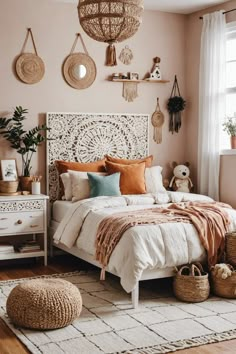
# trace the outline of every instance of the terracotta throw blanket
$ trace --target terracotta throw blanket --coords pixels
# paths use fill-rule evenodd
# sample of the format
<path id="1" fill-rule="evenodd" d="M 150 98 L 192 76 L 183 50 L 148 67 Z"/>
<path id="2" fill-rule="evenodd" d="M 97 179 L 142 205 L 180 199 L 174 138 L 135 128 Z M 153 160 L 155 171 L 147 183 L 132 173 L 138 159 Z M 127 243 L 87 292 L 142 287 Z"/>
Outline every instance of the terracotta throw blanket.
<path id="1" fill-rule="evenodd" d="M 96 238 L 96 258 L 102 265 L 104 270 L 109 261 L 111 255 L 115 247 L 123 235 L 125 231 L 131 227 L 138 225 L 153 224 L 158 224 L 172 222 L 180 222 L 191 223 L 195 226 L 202 244 L 206 250 L 208 255 L 208 265 L 211 266 L 216 264 L 224 249 L 224 238 L 227 231 L 227 227 L 229 223 L 229 219 L 227 213 L 221 209 L 224 207 L 231 208 L 230 206 L 225 204 L 216 202 L 211 203 L 191 202 L 178 204 L 172 204 L 167 208 L 154 208 L 117 213 L 104 218 L 99 225 Z M 102 277 L 104 276 L 104 271 Z"/>

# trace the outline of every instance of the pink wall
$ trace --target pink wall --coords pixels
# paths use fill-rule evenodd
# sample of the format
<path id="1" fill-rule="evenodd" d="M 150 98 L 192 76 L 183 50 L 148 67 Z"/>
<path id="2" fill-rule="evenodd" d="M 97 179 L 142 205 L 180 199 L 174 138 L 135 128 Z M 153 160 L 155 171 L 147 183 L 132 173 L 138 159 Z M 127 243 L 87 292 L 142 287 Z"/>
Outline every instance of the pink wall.
<path id="1" fill-rule="evenodd" d="M 218 6 L 211 7 L 202 11 L 187 16 L 186 29 L 187 36 L 186 37 L 186 50 L 187 54 L 186 61 L 186 87 L 188 107 L 186 114 L 187 116 L 187 124 L 186 147 L 190 147 L 185 150 L 186 152 L 185 158 L 191 162 L 195 185 L 196 184 L 197 168 L 198 129 L 198 95 L 200 48 L 201 33 L 202 27 L 202 22 L 199 17 L 206 13 L 209 13 L 217 10 L 224 9 L 225 11 L 236 8 L 236 1 L 234 0 Z M 226 156 L 221 156 L 220 187 L 220 197 L 222 201 L 229 203 L 236 208 L 236 196 L 233 192 L 235 184 L 236 155 L 228 155 Z M 236 12 L 233 12 L 226 15 L 227 22 L 231 22 L 236 20 Z"/>
<path id="2" fill-rule="evenodd" d="M 106 45 L 92 40 L 83 32 L 79 24 L 76 4 L 65 4 L 48 0 L 33 1 L 29 0 L 1 0 L 0 5 L 0 38 L 1 48 L 0 70 L 1 74 L 0 87 L 0 114 L 11 111 L 17 104 L 29 109 L 28 122 L 28 128 L 44 121 L 46 112 L 60 111 L 69 112 L 112 112 L 145 113 L 152 114 L 156 106 L 156 96 L 160 97 L 161 108 L 165 114 L 165 123 L 163 131 L 163 141 L 162 145 L 156 145 L 152 139 L 152 129 L 150 125 L 150 153 L 154 154 L 154 162 L 163 166 L 165 175 L 171 173 L 167 165 L 174 160 L 182 162 L 184 154 L 186 135 L 185 129 L 186 117 L 184 119 L 184 125 L 179 134 L 172 135 L 168 131 L 168 116 L 165 105 L 171 91 L 173 78 L 177 73 L 183 97 L 185 94 L 185 69 L 186 65 L 185 40 L 185 16 L 160 12 L 145 11 L 141 28 L 134 37 L 116 46 L 118 55 L 125 44 L 129 45 L 135 55 L 131 65 L 127 66 L 118 61 L 118 66 L 113 68 L 104 66 L 104 58 Z M 76 90 L 66 84 L 61 74 L 62 62 L 70 51 L 77 31 L 81 31 L 89 53 L 96 63 L 97 67 L 97 79 L 90 88 L 83 90 Z M 29 85 L 22 83 L 15 77 L 13 69 L 13 61 L 21 50 L 26 33 L 26 27 L 32 27 L 39 55 L 43 58 L 46 69 L 45 75 L 41 82 L 33 85 Z M 141 77 L 152 68 L 152 59 L 156 56 L 161 57 L 161 68 L 164 78 L 172 81 L 167 84 L 138 84 L 139 97 L 132 103 L 126 102 L 122 97 L 122 84 L 107 82 L 106 77 L 114 72 L 125 72 L 129 71 L 138 72 Z M 32 173 L 40 173 L 45 177 L 45 147 L 40 147 L 39 154 L 35 154 Z M 16 152 L 10 149 L 5 141 L 0 139 L 0 158 L 16 157 Z M 82 51 L 81 43 L 76 50 Z M 17 166 L 21 166 L 19 158 Z M 31 45 L 27 49 L 31 51 Z"/>

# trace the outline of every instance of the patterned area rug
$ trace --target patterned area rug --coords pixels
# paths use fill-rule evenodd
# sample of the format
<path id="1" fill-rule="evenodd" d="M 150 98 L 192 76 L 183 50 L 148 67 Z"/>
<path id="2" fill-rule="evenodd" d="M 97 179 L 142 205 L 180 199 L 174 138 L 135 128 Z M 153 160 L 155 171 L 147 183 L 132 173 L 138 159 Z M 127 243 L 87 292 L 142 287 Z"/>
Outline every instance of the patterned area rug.
<path id="1" fill-rule="evenodd" d="M 71 325 L 61 329 L 46 331 L 37 331 L 14 327 L 5 314 L 5 305 L 8 294 L 16 285 L 25 279 L 0 282 L 0 313 L 1 317 L 16 335 L 33 354 L 43 353 L 60 354 L 90 354 L 109 353 L 152 354 L 172 352 L 177 350 L 236 338 L 236 300 L 229 300 L 211 296 L 206 302 L 194 304 L 183 303 L 174 298 L 170 287 L 163 287 L 161 280 L 156 281 L 151 291 L 147 282 L 145 287 L 140 289 L 140 301 L 138 309 L 132 309 L 130 296 L 123 291 L 117 278 L 107 274 L 104 282 L 99 282 L 99 272 L 75 272 L 52 276 L 66 279 L 79 287 L 83 300 L 83 310 L 81 316 Z"/>

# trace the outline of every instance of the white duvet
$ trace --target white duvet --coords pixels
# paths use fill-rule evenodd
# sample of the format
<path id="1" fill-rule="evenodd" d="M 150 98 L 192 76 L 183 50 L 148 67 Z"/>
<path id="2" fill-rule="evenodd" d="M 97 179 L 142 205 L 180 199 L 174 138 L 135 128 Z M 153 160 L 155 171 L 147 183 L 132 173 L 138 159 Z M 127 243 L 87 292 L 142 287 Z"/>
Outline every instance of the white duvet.
<path id="1" fill-rule="evenodd" d="M 132 291 L 141 277 L 144 270 L 171 267 L 195 261 L 203 261 L 206 256 L 204 248 L 201 244 L 196 230 L 192 224 L 186 223 L 165 223 L 157 225 L 141 225 L 133 227 L 127 230 L 117 245 L 111 256 L 107 269 L 108 270 L 120 276 L 122 286 L 128 292 Z M 99 224 L 103 218 L 114 213 L 122 211 L 166 206 L 166 203 L 174 202 L 176 203 L 186 201 L 213 201 L 208 197 L 196 194 L 173 192 L 164 192 L 154 195 L 149 194 L 145 195 L 111 197 L 98 197 L 91 199 L 86 199 L 73 204 L 59 225 L 54 236 L 54 242 L 63 244 L 69 248 L 75 245 L 80 249 L 93 256 L 95 255 L 95 242 L 97 229 Z M 232 209 L 226 209 L 230 217 L 231 222 L 230 226 L 230 230 L 236 230 L 236 210 Z"/>

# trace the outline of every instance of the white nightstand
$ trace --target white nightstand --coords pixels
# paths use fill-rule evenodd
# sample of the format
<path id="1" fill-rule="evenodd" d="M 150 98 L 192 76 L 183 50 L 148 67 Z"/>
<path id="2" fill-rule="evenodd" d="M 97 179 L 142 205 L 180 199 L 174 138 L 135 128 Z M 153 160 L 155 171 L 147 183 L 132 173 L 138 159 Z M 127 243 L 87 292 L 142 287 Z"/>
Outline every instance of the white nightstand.
<path id="1" fill-rule="evenodd" d="M 12 236 L 16 236 L 19 242 L 18 236 L 30 234 L 34 237 L 39 234 L 43 239 L 43 249 L 38 250 L 25 253 L 18 252 L 10 253 L 0 253 L 0 260 L 36 257 L 44 256 L 44 265 L 47 266 L 47 206 L 48 196 L 40 194 L 42 195 L 31 195 L 23 196 L 25 195 L 13 196 L 0 196 L 0 244 L 1 242 L 1 237 Z"/>

